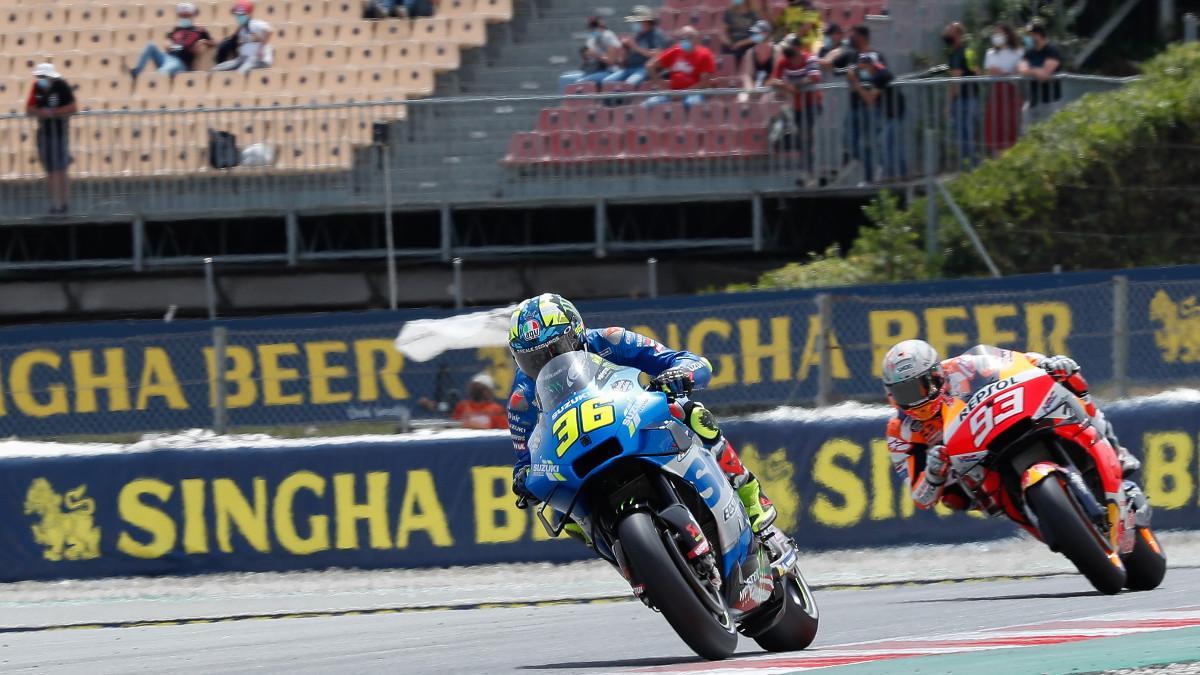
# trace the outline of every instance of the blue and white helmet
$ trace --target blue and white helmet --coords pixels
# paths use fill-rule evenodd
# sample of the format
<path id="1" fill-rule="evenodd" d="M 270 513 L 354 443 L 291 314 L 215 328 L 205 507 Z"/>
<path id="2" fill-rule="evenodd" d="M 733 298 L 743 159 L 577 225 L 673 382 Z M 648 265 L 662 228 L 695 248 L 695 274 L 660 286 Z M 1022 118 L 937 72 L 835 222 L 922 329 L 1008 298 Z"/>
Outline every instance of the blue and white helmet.
<path id="1" fill-rule="evenodd" d="M 513 313 L 510 320 L 509 347 L 519 368 L 531 378 L 536 378 L 542 367 L 556 356 L 582 349 L 585 327 L 581 315 L 571 302 L 554 293 L 545 293 L 522 302 Z"/>

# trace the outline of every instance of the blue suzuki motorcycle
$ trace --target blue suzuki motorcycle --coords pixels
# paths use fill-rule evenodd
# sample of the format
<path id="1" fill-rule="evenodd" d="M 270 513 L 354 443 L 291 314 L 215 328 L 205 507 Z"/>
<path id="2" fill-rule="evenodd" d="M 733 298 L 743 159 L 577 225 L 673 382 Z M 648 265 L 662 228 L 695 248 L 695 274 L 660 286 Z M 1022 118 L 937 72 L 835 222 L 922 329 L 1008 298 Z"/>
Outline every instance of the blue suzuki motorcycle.
<path id="1" fill-rule="evenodd" d="M 722 659 L 735 652 L 739 631 L 769 651 L 792 651 L 807 648 L 818 631 L 818 610 L 793 554 L 790 559 L 771 561 L 771 553 L 752 531 L 744 508 L 710 450 L 672 413 L 672 403 L 664 393 L 643 391 L 638 370 L 617 366 L 592 353 L 574 352 L 555 357 L 540 372 L 535 386 L 542 414 L 529 442 L 531 467 L 525 486 L 542 504 L 537 513 L 545 529 L 557 537 L 572 520 L 581 526 L 599 555 L 619 568 L 641 601 L 660 612 L 694 652 L 708 659 Z"/>

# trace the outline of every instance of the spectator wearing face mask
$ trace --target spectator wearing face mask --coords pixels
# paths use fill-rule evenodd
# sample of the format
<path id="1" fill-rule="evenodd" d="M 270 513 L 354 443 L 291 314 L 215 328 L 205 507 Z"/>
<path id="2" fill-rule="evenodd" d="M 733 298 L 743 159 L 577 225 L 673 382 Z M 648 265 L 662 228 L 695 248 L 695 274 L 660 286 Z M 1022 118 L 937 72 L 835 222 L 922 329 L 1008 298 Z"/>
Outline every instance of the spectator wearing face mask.
<path id="1" fill-rule="evenodd" d="M 584 47 L 584 69 L 574 82 L 590 82 L 598 84 L 615 72 L 622 62 L 624 54 L 621 42 L 614 32 L 607 28 L 603 20 L 597 16 L 592 16 L 587 20 L 588 34 Z"/>
<path id="2" fill-rule="evenodd" d="M 780 49 L 770 41 L 771 24 L 764 20 L 759 20 L 750 30 L 753 46 L 742 59 L 740 70 L 743 90 L 749 91 L 762 87 L 772 78 L 780 57 Z"/>
<path id="3" fill-rule="evenodd" d="M 248 0 L 239 0 L 232 9 L 232 13 L 238 26 L 236 33 L 223 41 L 218 54 L 219 63 L 212 69 L 218 71 L 237 70 L 244 73 L 253 69 L 270 67 L 272 60 L 272 47 L 269 42 L 273 32 L 272 27 L 265 21 L 252 18 L 253 4 Z M 228 54 L 235 48 L 236 56 Z"/>
<path id="4" fill-rule="evenodd" d="M 794 123 L 799 136 L 799 144 L 804 154 L 805 170 L 811 178 L 813 170 L 813 129 L 817 116 L 821 113 L 822 97 L 821 92 L 815 88 L 822 80 L 821 68 L 817 59 L 803 48 L 803 44 L 798 40 L 793 39 L 784 45 L 767 83 L 791 97 Z"/>
<path id="5" fill-rule="evenodd" d="M 1063 59 L 1060 49 L 1048 40 L 1045 27 L 1037 22 L 1026 27 L 1026 42 L 1023 57 L 1018 66 L 1019 74 L 1033 79 L 1029 90 L 1028 107 L 1030 122 L 1040 121 L 1053 113 L 1061 96 L 1061 84 L 1052 77 L 1061 70 Z"/>
<path id="6" fill-rule="evenodd" d="M 1015 144 L 1019 131 L 1023 102 L 1020 90 L 1014 82 L 996 82 L 991 85 L 984 117 L 984 144 L 988 152 L 994 156 Z M 1016 76 L 1023 53 L 1016 32 L 1009 24 L 1001 22 L 994 26 L 990 39 L 992 46 L 987 50 L 984 61 L 985 72 L 992 76 Z"/>
<path id="7" fill-rule="evenodd" d="M 971 167 L 977 163 L 979 154 L 977 126 L 979 122 L 979 95 L 977 83 L 951 84 L 947 91 L 949 99 L 948 105 L 955 140 L 959 148 L 962 167 Z M 952 22 L 943 30 L 942 38 L 949 51 L 947 64 L 950 77 L 970 77 L 978 74 L 972 64 L 970 55 L 965 46 L 964 39 L 966 32 L 964 26 L 958 22 Z"/>
<path id="8" fill-rule="evenodd" d="M 856 86 L 858 74 L 857 66 L 859 55 L 871 51 L 883 63 L 887 63 L 882 54 L 872 49 L 870 28 L 860 24 L 852 27 L 847 38 L 819 60 L 821 67 L 835 74 L 844 74 L 849 86 L 849 105 L 843 123 L 843 144 L 848 158 L 860 161 L 868 181 L 872 180 L 869 158 L 863 158 L 863 151 L 871 147 L 863 142 L 864 137 L 875 138 L 878 134 L 878 118 L 862 105 L 861 87 Z"/>
<path id="9" fill-rule="evenodd" d="M 215 44 L 207 30 L 194 24 L 197 8 L 190 2 L 183 2 L 176 5 L 177 26 L 168 33 L 165 50 L 152 42 L 146 45 L 135 66 L 127 69 L 128 74 L 135 80 L 148 65 L 152 62 L 160 73 L 171 75 L 192 69 L 195 58 L 203 49 L 211 48 Z"/>
<path id="10" fill-rule="evenodd" d="M 658 84 L 660 71 L 664 69 L 668 72 L 669 88 L 674 91 L 701 89 L 711 88 L 712 77 L 716 70 L 715 59 L 711 51 L 702 45 L 697 44 L 697 30 L 691 26 L 685 26 L 678 32 L 678 42 L 647 63 L 647 72 L 651 82 Z M 683 98 L 684 105 L 689 106 L 699 103 L 704 99 L 701 94 L 691 94 Z M 643 105 L 650 107 L 670 100 L 665 96 L 656 96 L 647 100 Z"/>
<path id="11" fill-rule="evenodd" d="M 875 117 L 879 131 L 882 136 L 883 156 L 883 168 L 882 177 L 886 180 L 902 179 L 907 173 L 906 148 L 904 134 L 905 100 L 902 92 L 892 86 L 894 76 L 875 52 L 865 52 L 859 55 L 858 75 L 857 80 L 863 105 Z M 875 144 L 875 139 L 869 137 L 865 142 L 870 145 Z M 870 165 L 870 159 L 865 159 L 863 165 Z M 867 180 L 872 180 L 868 171 Z"/>
<path id="12" fill-rule="evenodd" d="M 722 28 L 719 37 L 723 52 L 734 55 L 736 61 L 740 65 L 742 57 L 753 45 L 751 29 L 761 18 L 745 0 L 732 0 L 731 7 L 724 12 Z"/>
<path id="13" fill-rule="evenodd" d="M 838 23 L 831 23 L 823 30 L 823 37 L 821 45 L 816 54 L 818 59 L 824 59 L 834 50 L 841 47 L 846 34 Z"/>
<path id="14" fill-rule="evenodd" d="M 47 184 L 51 205 L 50 214 L 67 213 L 67 170 L 72 161 L 69 145 L 68 117 L 77 111 L 77 105 L 71 87 L 51 63 L 40 63 L 33 69 L 35 81 L 26 102 L 26 114 L 38 120 L 36 142 L 39 159 L 47 174 Z"/>
<path id="15" fill-rule="evenodd" d="M 604 78 L 604 82 L 624 82 L 635 87 L 646 79 L 646 64 L 669 45 L 669 40 L 657 27 L 657 21 L 653 11 L 649 6 L 639 5 L 634 7 L 631 15 L 624 20 L 639 27 L 634 36 L 623 36 L 621 40 L 624 50 L 624 62 L 621 69 Z"/>

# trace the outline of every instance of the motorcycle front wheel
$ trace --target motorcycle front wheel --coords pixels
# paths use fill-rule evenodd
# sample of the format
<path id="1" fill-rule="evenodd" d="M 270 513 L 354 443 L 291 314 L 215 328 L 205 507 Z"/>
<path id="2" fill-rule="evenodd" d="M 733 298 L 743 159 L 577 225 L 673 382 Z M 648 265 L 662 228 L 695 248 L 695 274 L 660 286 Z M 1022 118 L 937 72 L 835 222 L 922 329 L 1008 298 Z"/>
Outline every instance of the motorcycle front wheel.
<path id="1" fill-rule="evenodd" d="M 1107 594 L 1116 594 L 1123 588 L 1126 580 L 1126 571 L 1120 562 L 1120 558 L 1110 551 L 1099 532 L 1092 524 L 1066 488 L 1056 476 L 1049 476 L 1027 489 L 1025 497 L 1037 517 L 1039 529 L 1045 540 L 1053 543 L 1057 551 L 1065 555 L 1099 592 Z"/>
<path id="2" fill-rule="evenodd" d="M 739 635 L 726 607 L 719 617 L 698 597 L 693 585 L 683 576 L 696 574 L 685 564 L 682 569 L 665 547 L 674 543 L 660 532 L 649 514 L 635 511 L 618 524 L 618 538 L 636 580 L 645 586 L 644 593 L 688 646 L 699 655 L 709 660 L 721 660 L 732 654 L 737 645 Z"/>
<path id="3" fill-rule="evenodd" d="M 778 583 L 784 584 L 783 606 L 779 610 L 782 614 L 775 625 L 753 639 L 766 651 L 775 652 L 797 651 L 807 648 L 814 640 L 818 630 L 819 616 L 817 607 L 810 590 L 798 571 L 780 578 Z"/>

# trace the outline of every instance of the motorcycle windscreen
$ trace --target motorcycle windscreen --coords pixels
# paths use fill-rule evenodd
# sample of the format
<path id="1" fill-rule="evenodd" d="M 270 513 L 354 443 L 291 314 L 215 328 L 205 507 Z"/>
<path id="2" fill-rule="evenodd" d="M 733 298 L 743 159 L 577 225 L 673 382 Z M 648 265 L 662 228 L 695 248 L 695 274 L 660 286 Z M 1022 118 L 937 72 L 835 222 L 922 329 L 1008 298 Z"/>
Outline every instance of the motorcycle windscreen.
<path id="1" fill-rule="evenodd" d="M 945 443 L 952 453 L 985 449 L 988 442 L 1013 422 L 1023 417 L 1029 402 L 1036 406 L 1045 392 L 1034 394 L 1037 400 L 1025 402 L 1025 383 L 1045 374 L 1022 353 L 981 345 L 943 364 L 947 401 L 943 407 L 944 433 Z"/>
<path id="2" fill-rule="evenodd" d="M 555 357 L 540 370 L 536 382 L 536 390 L 540 409 L 545 413 L 549 413 L 579 393 L 590 390 L 598 391 L 606 388 L 628 390 L 636 387 L 638 371 L 618 366 L 597 355 L 582 351 L 575 351 Z M 633 384 L 617 384 L 631 382 Z"/>

